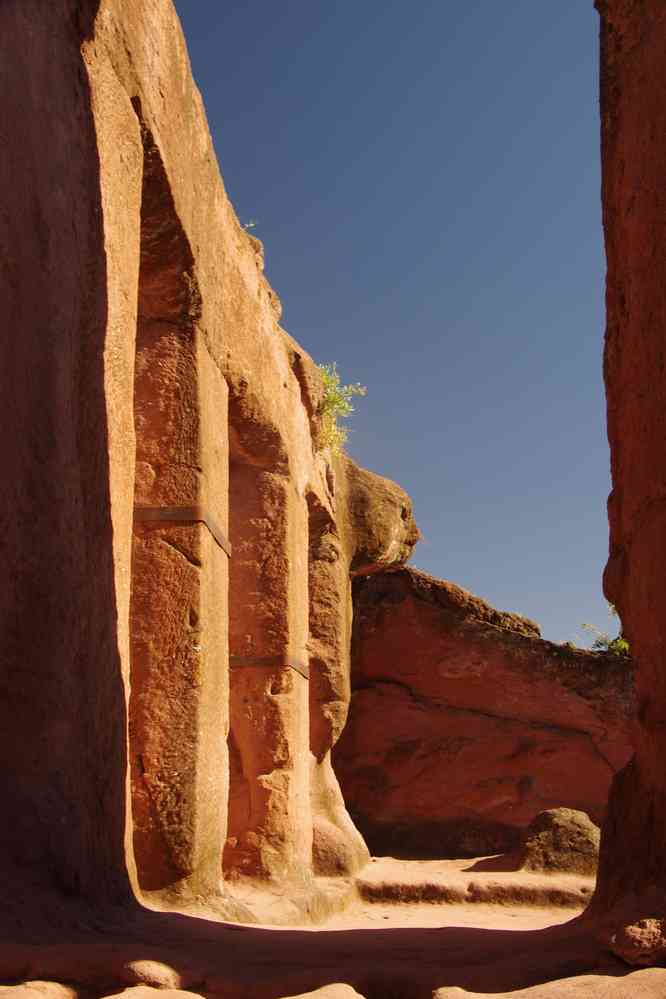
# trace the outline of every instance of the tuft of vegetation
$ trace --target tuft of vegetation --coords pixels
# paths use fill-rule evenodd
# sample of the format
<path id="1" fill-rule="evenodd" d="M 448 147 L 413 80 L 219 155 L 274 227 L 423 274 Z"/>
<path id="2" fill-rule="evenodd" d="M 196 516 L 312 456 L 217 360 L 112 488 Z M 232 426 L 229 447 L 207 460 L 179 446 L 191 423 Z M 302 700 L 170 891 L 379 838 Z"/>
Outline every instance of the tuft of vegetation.
<path id="1" fill-rule="evenodd" d="M 616 656 L 630 656 L 630 647 L 621 630 L 615 638 L 611 638 L 609 634 L 600 630 L 593 625 L 588 623 L 583 623 L 582 626 L 588 633 L 595 636 L 590 647 L 594 651 L 602 652 Z M 609 603 L 609 613 L 611 616 L 618 617 L 617 609 Z"/>
<path id="2" fill-rule="evenodd" d="M 348 438 L 349 429 L 338 422 L 347 418 L 354 410 L 352 402 L 353 397 L 366 395 L 367 389 L 359 383 L 342 385 L 337 368 L 337 363 L 319 365 L 324 387 L 324 395 L 319 408 L 320 426 L 317 441 L 317 447 L 322 450 L 328 448 L 334 454 L 340 454 Z"/>

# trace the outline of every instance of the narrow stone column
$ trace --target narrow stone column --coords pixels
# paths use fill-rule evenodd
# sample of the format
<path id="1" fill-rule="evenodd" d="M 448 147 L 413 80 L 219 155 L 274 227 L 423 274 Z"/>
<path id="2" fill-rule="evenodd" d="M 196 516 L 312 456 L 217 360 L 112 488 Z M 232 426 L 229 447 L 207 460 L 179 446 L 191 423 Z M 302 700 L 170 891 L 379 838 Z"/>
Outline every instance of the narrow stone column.
<path id="1" fill-rule="evenodd" d="M 131 667 L 130 737 L 133 795 L 134 840 L 140 886 L 146 890 L 171 888 L 186 879 L 193 891 L 212 892 L 219 886 L 225 814 L 227 666 L 224 615 L 228 555 L 220 545 L 226 494 L 223 481 L 216 488 L 212 474 L 203 479 L 198 467 L 211 467 L 212 434 L 204 435 L 198 411 L 200 381 L 204 381 L 209 407 L 223 426 L 226 409 L 226 385 L 190 334 L 156 322 L 143 325 L 138 351 L 135 408 L 137 427 L 137 472 L 131 613 L 132 656 Z"/>
<path id="2" fill-rule="evenodd" d="M 305 503 L 286 478 L 248 464 L 232 463 L 230 470 L 230 524 L 234 552 L 230 583 L 230 633 L 231 699 L 229 836 L 224 855 L 225 872 L 263 879 L 299 879 L 310 872 L 312 842 L 309 795 L 307 639 L 307 519 Z"/>
<path id="3" fill-rule="evenodd" d="M 221 852 L 226 834 L 227 706 L 226 598 L 228 565 L 227 518 L 227 386 L 208 354 L 197 325 L 199 303 L 190 250 L 177 217 L 161 159 L 149 133 L 144 129 L 144 172 L 134 413 L 137 447 L 131 613 L 130 747 L 135 851 L 139 884 L 144 891 L 175 890 L 207 895 L 220 890 Z"/>
<path id="4" fill-rule="evenodd" d="M 358 871 L 369 859 L 368 849 L 348 814 L 340 787 L 331 762 L 331 752 L 346 724 L 351 695 L 350 678 L 350 637 L 352 613 L 348 557 L 344 553 L 339 531 L 332 515 L 312 492 L 308 497 L 309 521 L 309 620 L 310 712 L 311 798 L 313 814 L 313 865 L 315 873 L 323 876 L 348 875 Z"/>

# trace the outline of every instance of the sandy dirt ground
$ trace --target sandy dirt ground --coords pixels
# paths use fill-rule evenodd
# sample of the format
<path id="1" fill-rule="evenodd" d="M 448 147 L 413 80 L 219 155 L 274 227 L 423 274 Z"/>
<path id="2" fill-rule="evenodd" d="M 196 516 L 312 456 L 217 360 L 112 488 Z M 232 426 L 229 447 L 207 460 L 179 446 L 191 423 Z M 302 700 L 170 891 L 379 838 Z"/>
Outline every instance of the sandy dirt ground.
<path id="1" fill-rule="evenodd" d="M 405 861 L 389 857 L 373 858 L 361 873 L 356 882 L 360 894 L 367 901 L 478 903 L 490 903 L 544 907 L 583 909 L 594 891 L 595 881 L 593 877 L 560 873 L 552 874 L 531 872 L 513 869 L 504 855 L 471 859 L 416 861 Z"/>
<path id="2" fill-rule="evenodd" d="M 142 908 L 94 930 L 90 926 L 59 940 L 0 946 L 0 982 L 9 988 L 3 999 L 40 999 L 15 989 L 30 981 L 78 983 L 82 999 L 113 995 L 138 986 L 149 986 L 141 993 L 128 993 L 124 999 L 161 999 L 170 999 L 165 990 L 179 989 L 212 999 L 281 999 L 344 983 L 366 999 L 469 999 L 488 996 L 522 999 L 666 999 L 666 969 L 632 969 L 610 955 L 598 941 L 594 927 L 586 923 L 579 894 L 587 879 L 493 870 L 496 860 L 408 863 L 383 857 L 366 868 L 356 898 L 320 926 L 286 927 L 230 924 L 200 914 L 150 911 Z M 422 901 L 424 893 L 458 894 L 464 901 Z M 543 904 L 524 904 L 526 886 Z M 383 884 L 394 901 L 380 897 Z M 401 894 L 416 900 L 401 902 Z M 557 896 L 567 904 L 551 903 Z M 470 891 L 470 882 L 481 886 Z"/>
<path id="3" fill-rule="evenodd" d="M 572 918 L 572 911 L 554 908 L 532 908 L 491 904 L 394 903 L 367 903 L 362 901 L 354 904 L 345 912 L 331 918 L 325 925 L 326 930 L 344 929 L 348 930 L 374 928 L 442 928 L 463 927 L 481 929 L 516 930 L 534 930 L 562 924 Z M 308 928 L 313 932 L 319 932 L 322 928 Z"/>
<path id="4" fill-rule="evenodd" d="M 373 858 L 356 882 L 358 894 L 342 911 L 333 915 L 320 927 L 300 927 L 315 932 L 319 930 L 403 927 L 462 927 L 510 930 L 540 929 L 565 923 L 582 912 L 594 888 L 594 879 L 575 875 L 549 875 L 518 871 L 502 870 L 503 858 L 496 856 L 458 860 L 406 861 L 389 857 Z"/>

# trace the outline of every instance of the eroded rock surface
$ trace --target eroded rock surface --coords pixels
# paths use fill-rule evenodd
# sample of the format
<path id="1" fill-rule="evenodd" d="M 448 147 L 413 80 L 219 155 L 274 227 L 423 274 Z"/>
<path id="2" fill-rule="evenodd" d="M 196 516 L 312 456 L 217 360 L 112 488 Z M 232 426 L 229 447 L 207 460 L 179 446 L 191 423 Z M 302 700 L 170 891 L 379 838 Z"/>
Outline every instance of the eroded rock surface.
<path id="1" fill-rule="evenodd" d="M 353 693 L 349 722 L 335 751 L 335 766 L 348 806 L 374 853 L 472 856 L 503 851 L 517 846 L 521 832 L 540 811 L 561 806 L 583 810 L 600 824 L 611 778 L 629 757 L 633 699 L 629 661 L 541 641 L 536 624 L 517 615 L 500 612 L 461 588 L 411 569 L 359 578 L 354 582 Z"/>
<path id="2" fill-rule="evenodd" d="M 526 870 L 549 872 L 567 872 L 595 876 L 597 868 L 600 834 L 599 827 L 592 822 L 586 813 L 565 807 L 543 811 L 533 819 L 526 832 L 525 839 L 518 852 L 519 867 Z"/>
<path id="3" fill-rule="evenodd" d="M 626 976 L 609 973 L 583 974 L 515 991 L 492 992 L 494 999 L 661 999 L 666 987 L 666 972 L 661 969 L 649 969 Z M 453 986 L 436 990 L 432 994 L 432 999 L 487 999 L 488 993 L 472 991 Z"/>
<path id="4" fill-rule="evenodd" d="M 402 564 L 418 538 L 408 497 L 398 486 L 318 447 L 323 388 L 319 367 L 280 325 L 281 305 L 263 274 L 264 248 L 241 227 L 224 189 L 176 12 L 170 0 L 55 0 L 47 5 L 9 0 L 0 9 L 0 30 L 5 46 L 2 120 L 8 153 L 0 168 L 5 197 L 0 230 L 7 263 L 0 271 L 6 315 L 17 335 L 0 347 L 7 476 L 0 494 L 8 575 L 1 597 L 4 683 L 2 700 L 3 802 L 15 820 L 2 826 L 0 873 L 18 889 L 3 893 L 0 910 L 10 925 L 24 925 L 27 908 L 52 927 L 59 906 L 149 903 L 193 908 L 210 903 L 218 916 L 249 918 L 228 885 L 268 886 L 303 915 L 322 908 L 317 876 L 348 878 L 368 860 L 367 848 L 348 815 L 329 755 L 345 723 L 349 700 L 350 572 Z"/>
<path id="5" fill-rule="evenodd" d="M 644 918 L 632 923 L 625 923 L 611 935 L 610 941 L 613 952 L 629 964 L 639 966 L 663 965 L 666 960 L 666 919 L 652 918 Z"/>
<path id="6" fill-rule="evenodd" d="M 335 983 L 316 990 L 312 992 L 305 993 L 295 996 L 285 997 L 285 999 L 364 999 L 361 995 L 350 986 L 342 983 Z"/>
<path id="7" fill-rule="evenodd" d="M 51 981 L 27 981 L 19 985 L 7 986 L 0 985 L 0 998 L 5 999 L 78 999 L 79 991 L 76 987 Z"/>
<path id="8" fill-rule="evenodd" d="M 630 950 L 623 943 L 617 951 L 634 963 L 656 959 L 654 925 L 666 916 L 666 656 L 666 505 L 666 464 L 664 460 L 666 381 L 664 370 L 664 318 L 666 314 L 666 257 L 664 253 L 663 192 L 666 169 L 666 104 L 663 99 L 666 49 L 666 9 L 662 4 L 629 0 L 598 0 L 602 29 L 601 70 L 601 116 L 604 231 L 607 257 L 607 320 L 604 361 L 613 493 L 609 496 L 610 550 L 604 581 L 606 596 L 617 606 L 636 666 L 637 714 L 634 758 L 614 781 L 601 843 L 599 877 L 593 912 L 609 926 L 607 939 L 623 937 L 622 926 L 637 927 Z M 640 957 L 641 937 L 645 942 L 644 957 Z"/>
<path id="9" fill-rule="evenodd" d="M 239 224 L 223 186 L 177 17 L 170 0 L 5 0 L 0 7 L 3 48 L 0 283 L 8 335 L 0 340 L 0 402 L 4 439 L 0 494 L 5 582 L 0 593 L 3 684 L 0 725 L 4 821 L 0 835 L 0 972 L 10 995 L 116 994 L 128 988 L 274 998 L 340 980 L 407 992 L 418 978 L 424 995 L 445 981 L 496 992 L 595 967 L 599 947 L 579 927 L 506 943 L 506 935 L 444 928 L 433 934 L 275 934 L 156 911 L 160 905 L 208 905 L 216 917 L 245 914 L 226 894 L 230 882 L 287 899 L 297 913 L 310 915 L 317 876 L 348 878 L 363 864 L 368 852 L 348 813 L 330 761 L 349 709 L 350 572 L 362 587 L 382 586 L 383 570 L 401 566 L 418 537 L 407 498 L 400 488 L 316 449 L 321 383 L 315 364 L 280 326 L 280 303 L 263 275 L 263 249 Z M 624 761 L 630 698 L 625 666 L 541 643 L 532 623 L 495 611 L 454 587 L 409 576 L 418 593 L 393 602 L 372 668 L 361 670 L 356 703 L 368 698 L 369 736 L 386 744 L 365 769 L 373 813 L 421 843 L 490 844 L 512 835 L 536 805 L 562 802 L 563 773 L 576 805 L 598 815 L 609 774 Z M 607 591 L 618 606 L 639 666 L 639 734 L 636 759 L 617 779 L 604 838 L 597 911 L 614 913 L 616 953 L 636 964 L 661 959 L 666 878 L 665 687 L 664 528 L 662 325 L 666 264 L 660 251 L 666 124 L 661 90 L 666 16 L 657 4 L 602 1 L 605 218 L 609 260 L 609 323 L 606 360 L 614 486 Z M 431 752 L 461 812 L 436 814 Z M 433 662 L 434 637 L 448 621 L 447 646 Z M 393 626 L 399 622 L 421 637 L 408 648 Z M 432 807 L 437 822 L 423 833 L 415 818 Z M 387 765 L 399 789 L 377 777 Z"/>

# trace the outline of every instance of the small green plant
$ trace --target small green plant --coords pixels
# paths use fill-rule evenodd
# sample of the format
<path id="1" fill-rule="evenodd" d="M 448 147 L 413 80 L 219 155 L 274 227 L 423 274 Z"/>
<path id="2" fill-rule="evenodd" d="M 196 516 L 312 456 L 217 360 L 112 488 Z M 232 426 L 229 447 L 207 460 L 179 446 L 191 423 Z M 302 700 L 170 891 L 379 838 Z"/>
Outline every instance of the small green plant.
<path id="1" fill-rule="evenodd" d="M 340 454 L 348 438 L 349 430 L 338 422 L 342 419 L 346 419 L 354 410 L 351 399 L 355 396 L 366 396 L 367 388 L 358 383 L 342 385 L 336 363 L 318 365 L 324 385 L 324 395 L 319 408 L 320 426 L 317 443 L 319 449 L 329 448 L 333 454 Z"/>
<path id="2" fill-rule="evenodd" d="M 592 650 L 606 653 L 611 655 L 620 656 L 630 656 L 630 647 L 621 630 L 615 638 L 611 638 L 609 634 L 600 630 L 593 625 L 588 623 L 583 623 L 582 626 L 587 632 L 594 636 L 591 646 Z M 614 617 L 619 617 L 616 608 L 611 604 L 609 604 L 609 614 Z"/>

